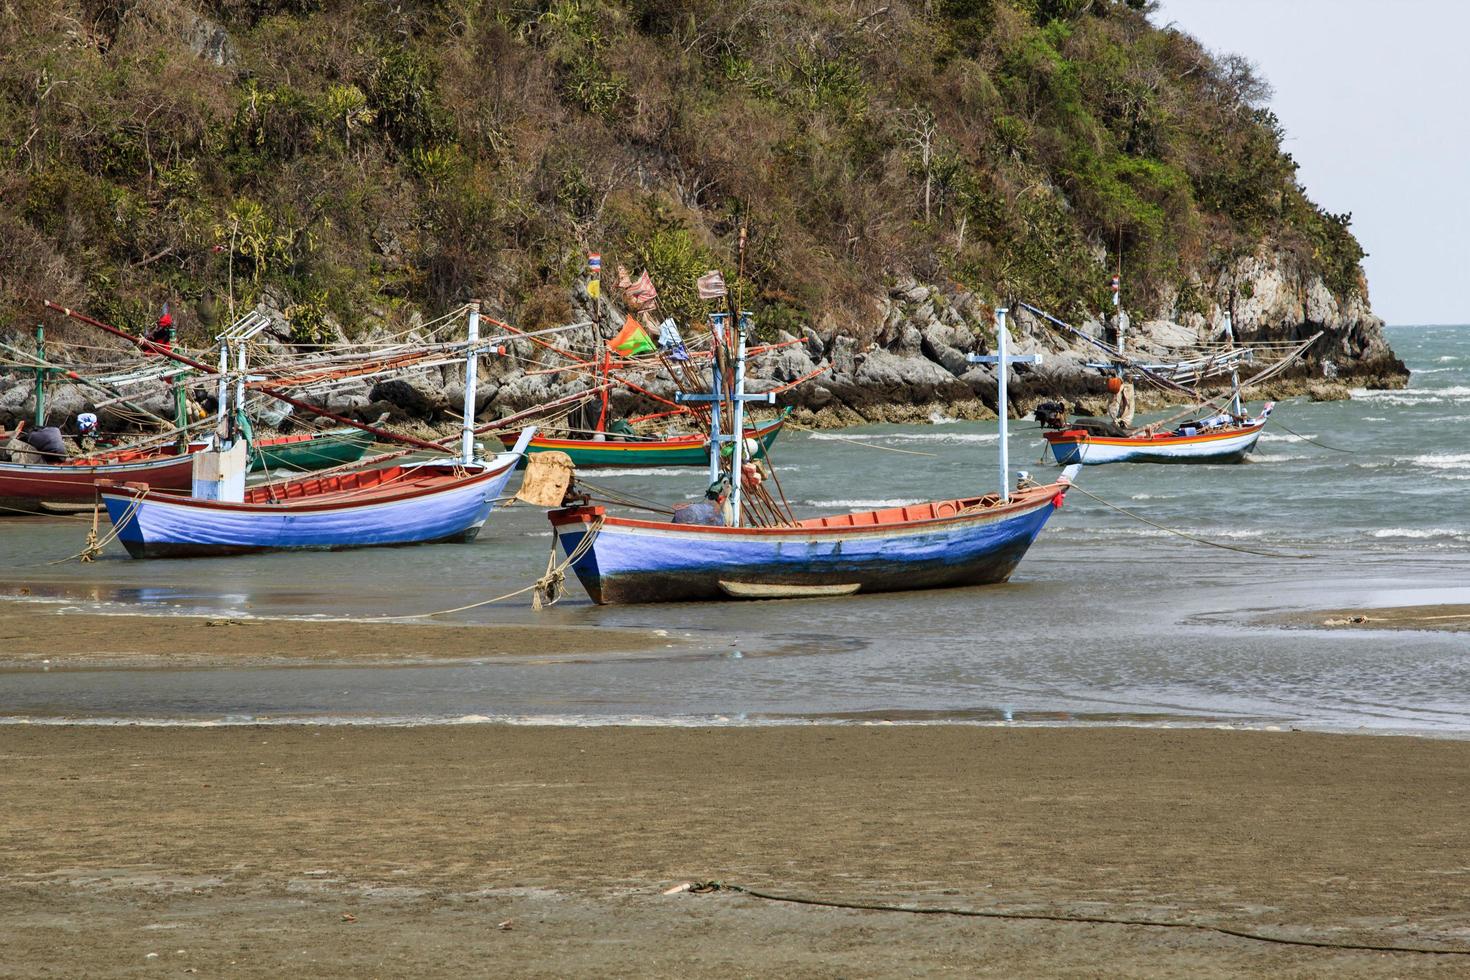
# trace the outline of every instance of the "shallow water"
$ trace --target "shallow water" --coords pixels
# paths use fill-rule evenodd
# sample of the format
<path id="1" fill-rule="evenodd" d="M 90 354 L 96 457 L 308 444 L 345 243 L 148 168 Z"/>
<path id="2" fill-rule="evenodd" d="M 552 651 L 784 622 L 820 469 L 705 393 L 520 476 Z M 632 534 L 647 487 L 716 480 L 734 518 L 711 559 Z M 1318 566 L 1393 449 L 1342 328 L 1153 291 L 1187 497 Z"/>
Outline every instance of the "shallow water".
<path id="1" fill-rule="evenodd" d="M 1391 343 L 1416 373 L 1404 392 L 1356 392 L 1353 402 L 1281 404 L 1251 463 L 1237 466 L 1119 465 L 1084 469 L 1081 487 L 1152 521 L 1237 547 L 1303 557 L 1270 557 L 1208 547 L 1147 527 L 1079 493 L 1071 494 L 1009 584 L 985 588 L 805 601 L 598 608 L 574 584 L 564 602 L 537 615 L 524 597 L 455 616 L 461 620 L 658 628 L 694 641 L 660 654 L 513 659 L 453 666 L 130 672 L 102 671 L 0 674 L 0 717 L 179 721 L 492 719 L 526 722 L 753 723 L 788 720 L 1219 724 L 1470 734 L 1470 637 L 1425 633 L 1337 632 L 1252 625 L 1263 615 L 1299 609 L 1470 600 L 1470 429 L 1470 327 L 1403 327 L 1390 330 Z M 478 543 L 403 549 L 134 563 L 117 548 L 95 564 L 46 565 L 80 549 L 87 525 L 81 520 L 0 520 L 0 562 L 37 596 L 83 608 L 119 611 L 318 616 L 409 614 L 456 606 L 522 587 L 543 570 L 550 532 L 540 511 L 516 508 L 495 514 Z M 800 511 L 873 507 L 990 490 L 995 480 L 995 424 L 941 422 L 929 427 L 876 426 L 836 433 L 787 433 L 774 447 L 785 490 Z M 593 482 L 662 500 L 697 497 L 704 485 L 698 470 L 654 469 L 588 473 Z M 1012 425 L 1012 464 L 1041 478 L 1056 468 L 1034 463 L 1041 444 L 1031 422 Z"/>

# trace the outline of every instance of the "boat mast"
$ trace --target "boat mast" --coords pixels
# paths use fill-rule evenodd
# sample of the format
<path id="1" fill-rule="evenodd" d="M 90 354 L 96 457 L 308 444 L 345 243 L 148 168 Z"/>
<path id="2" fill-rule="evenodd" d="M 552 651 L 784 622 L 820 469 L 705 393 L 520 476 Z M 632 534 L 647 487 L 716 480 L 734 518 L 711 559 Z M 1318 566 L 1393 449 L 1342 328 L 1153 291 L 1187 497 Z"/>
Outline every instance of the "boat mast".
<path id="1" fill-rule="evenodd" d="M 46 412 L 45 407 L 46 381 L 48 370 L 45 366 L 44 327 L 38 323 L 35 329 L 36 346 L 35 390 L 35 407 L 34 426 L 38 429 L 45 426 Z"/>
<path id="2" fill-rule="evenodd" d="M 709 482 L 712 487 L 720 479 L 721 461 L 720 451 L 721 441 L 721 407 L 717 401 L 708 411 L 710 431 L 709 452 Z M 720 341 L 718 336 L 723 334 L 723 313 L 712 313 L 711 336 L 712 392 L 717 394 L 723 391 L 723 379 L 721 373 L 719 350 Z"/>
<path id="3" fill-rule="evenodd" d="M 229 345 L 225 334 L 221 334 L 219 341 L 219 371 L 216 440 L 215 448 L 221 450 L 226 448 L 227 436 L 226 415 L 229 398 Z"/>
<path id="4" fill-rule="evenodd" d="M 749 321 L 747 311 L 740 311 L 737 315 L 737 339 L 733 405 L 731 473 L 732 481 L 732 504 L 735 526 L 740 526 L 743 491 L 742 467 L 744 444 L 744 414 L 746 359 L 746 332 Z"/>
<path id="5" fill-rule="evenodd" d="M 472 300 L 468 305 L 469 313 L 468 317 L 466 358 L 465 365 L 463 418 L 461 437 L 461 464 L 468 467 L 474 463 L 474 436 L 476 405 L 478 355 L 477 346 L 479 336 L 480 300 Z"/>
<path id="6" fill-rule="evenodd" d="M 1243 414 L 1240 386 L 1238 372 L 1237 361 L 1232 357 L 1231 363 L 1232 401 L 1232 414 L 1239 419 Z M 1224 315 L 1224 322 L 1229 348 L 1229 354 L 1233 354 L 1235 347 L 1235 338 L 1231 314 L 1227 310 Z"/>
<path id="7" fill-rule="evenodd" d="M 729 391 L 724 387 L 717 342 L 712 360 L 711 390 L 708 394 L 676 393 L 675 400 L 681 403 L 711 403 L 710 471 L 712 487 L 721 477 L 722 443 L 733 442 L 729 472 L 731 484 L 732 526 L 740 526 L 741 518 L 743 435 L 743 406 L 748 400 L 775 405 L 775 392 L 748 394 L 744 391 L 746 351 L 746 331 L 751 313 L 742 310 L 737 321 L 736 354 L 733 382 Z M 733 423 L 729 434 L 720 434 L 719 415 L 726 402 L 731 403 Z"/>
<path id="8" fill-rule="evenodd" d="M 1013 356 L 1008 353 L 1008 328 L 1006 324 L 1007 308 L 1001 307 L 995 310 L 997 353 L 993 355 L 969 354 L 967 360 L 971 363 L 996 364 L 997 388 L 997 411 L 999 423 L 999 499 L 1002 504 L 1009 499 L 1008 431 L 1008 381 L 1009 365 L 1017 363 L 1041 364 L 1044 356 L 1039 354 Z"/>

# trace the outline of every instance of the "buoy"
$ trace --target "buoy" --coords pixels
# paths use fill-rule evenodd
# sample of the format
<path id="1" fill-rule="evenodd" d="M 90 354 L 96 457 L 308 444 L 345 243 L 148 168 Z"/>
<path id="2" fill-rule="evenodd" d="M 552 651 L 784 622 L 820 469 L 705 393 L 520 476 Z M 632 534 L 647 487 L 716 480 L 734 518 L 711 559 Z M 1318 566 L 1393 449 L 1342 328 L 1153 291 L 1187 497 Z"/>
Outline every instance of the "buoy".
<path id="1" fill-rule="evenodd" d="M 1107 388 L 1109 392 L 1115 394 L 1121 391 L 1122 387 L 1122 380 L 1116 376 L 1112 376 L 1107 379 Z"/>

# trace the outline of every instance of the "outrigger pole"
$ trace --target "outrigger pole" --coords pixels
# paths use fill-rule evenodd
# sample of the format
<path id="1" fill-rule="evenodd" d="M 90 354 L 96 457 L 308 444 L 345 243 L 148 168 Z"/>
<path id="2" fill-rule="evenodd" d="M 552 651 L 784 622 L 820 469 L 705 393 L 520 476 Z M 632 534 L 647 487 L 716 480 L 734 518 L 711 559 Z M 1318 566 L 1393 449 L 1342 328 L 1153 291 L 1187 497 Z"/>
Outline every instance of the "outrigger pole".
<path id="1" fill-rule="evenodd" d="M 319 406 L 294 398 L 275 388 L 261 387 L 259 391 L 300 409 L 376 435 L 388 441 L 399 442 L 443 453 L 444 447 L 428 441 L 396 433 L 331 412 Z M 128 341 L 147 353 L 156 353 L 209 374 L 219 373 L 217 368 L 167 349 L 145 338 L 136 337 L 120 329 L 48 300 L 43 302 L 47 308 L 71 318 L 89 324 Z"/>

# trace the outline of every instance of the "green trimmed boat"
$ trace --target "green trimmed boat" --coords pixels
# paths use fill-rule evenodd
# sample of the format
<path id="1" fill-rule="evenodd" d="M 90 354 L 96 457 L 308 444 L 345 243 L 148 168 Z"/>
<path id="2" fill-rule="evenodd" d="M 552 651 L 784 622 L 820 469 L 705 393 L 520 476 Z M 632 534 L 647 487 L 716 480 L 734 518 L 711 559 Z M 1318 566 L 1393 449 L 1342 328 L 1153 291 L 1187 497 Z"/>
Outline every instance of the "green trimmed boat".
<path id="1" fill-rule="evenodd" d="M 578 467 L 610 467 L 707 466 L 709 462 L 709 441 L 703 433 L 667 438 L 612 437 L 605 440 L 534 437 L 525 449 L 526 453 L 557 451 L 566 453 Z M 764 456 L 779 434 L 785 421 L 788 410 L 774 420 L 744 429 L 746 438 L 758 440 L 760 447 L 757 456 Z M 505 436 L 501 438 L 509 447 L 514 441 L 514 436 Z"/>
<path id="2" fill-rule="evenodd" d="M 357 461 L 370 449 L 375 440 L 373 434 L 354 428 L 340 428 L 317 433 L 282 436 L 259 440 L 254 443 L 251 467 L 252 472 L 286 469 L 297 471 L 314 471 Z"/>

